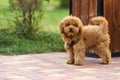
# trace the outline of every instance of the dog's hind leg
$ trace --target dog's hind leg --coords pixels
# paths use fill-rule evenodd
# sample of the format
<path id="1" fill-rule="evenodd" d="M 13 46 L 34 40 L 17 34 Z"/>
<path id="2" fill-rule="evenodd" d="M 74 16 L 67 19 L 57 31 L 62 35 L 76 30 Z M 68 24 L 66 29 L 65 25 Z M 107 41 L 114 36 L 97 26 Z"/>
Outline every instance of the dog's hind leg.
<path id="1" fill-rule="evenodd" d="M 95 52 L 103 59 L 102 64 L 109 64 L 111 59 L 111 53 L 109 49 L 109 46 L 105 45 L 106 44 L 103 43 L 99 44 L 97 47 L 96 45 Z"/>

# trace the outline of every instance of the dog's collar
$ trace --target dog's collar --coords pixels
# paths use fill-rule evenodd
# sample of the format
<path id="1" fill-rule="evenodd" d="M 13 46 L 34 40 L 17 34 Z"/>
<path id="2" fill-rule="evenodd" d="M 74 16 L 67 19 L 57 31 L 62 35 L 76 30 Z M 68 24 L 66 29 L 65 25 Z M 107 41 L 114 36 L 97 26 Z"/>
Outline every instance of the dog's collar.
<path id="1" fill-rule="evenodd" d="M 72 47 L 80 40 L 72 40 L 69 45 Z"/>

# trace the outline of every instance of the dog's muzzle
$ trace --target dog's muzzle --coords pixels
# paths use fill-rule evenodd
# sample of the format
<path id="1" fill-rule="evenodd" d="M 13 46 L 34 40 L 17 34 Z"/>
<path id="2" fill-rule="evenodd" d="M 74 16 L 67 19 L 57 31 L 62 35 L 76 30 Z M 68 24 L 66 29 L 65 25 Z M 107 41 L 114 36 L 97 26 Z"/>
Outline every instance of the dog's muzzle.
<path id="1" fill-rule="evenodd" d="M 71 28 L 70 27 L 69 32 L 73 32 L 73 29 Z"/>

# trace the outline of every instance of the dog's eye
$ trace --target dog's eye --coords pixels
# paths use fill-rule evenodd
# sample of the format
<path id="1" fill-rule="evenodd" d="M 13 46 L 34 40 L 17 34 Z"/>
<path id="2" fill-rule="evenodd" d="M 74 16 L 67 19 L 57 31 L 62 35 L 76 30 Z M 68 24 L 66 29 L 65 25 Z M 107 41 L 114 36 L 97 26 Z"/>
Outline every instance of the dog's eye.
<path id="1" fill-rule="evenodd" d="M 100 24 L 95 24 L 98 25 Z"/>
<path id="2" fill-rule="evenodd" d="M 77 27 L 77 24 L 74 24 L 72 25 Z"/>
<path id="3" fill-rule="evenodd" d="M 66 24 L 66 26 L 69 26 L 71 24 Z"/>

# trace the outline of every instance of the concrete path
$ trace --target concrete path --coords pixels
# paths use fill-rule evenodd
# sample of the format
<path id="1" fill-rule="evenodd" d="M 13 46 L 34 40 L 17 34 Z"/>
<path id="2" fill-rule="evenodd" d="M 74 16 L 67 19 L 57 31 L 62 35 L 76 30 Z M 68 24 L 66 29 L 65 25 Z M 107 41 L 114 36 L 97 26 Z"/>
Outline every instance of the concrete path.
<path id="1" fill-rule="evenodd" d="M 108 65 L 101 65 L 100 63 L 101 59 L 97 58 L 86 58 L 83 66 L 79 66 L 71 65 L 66 64 L 67 56 L 67 55 L 68 54 L 59 52 L 59 53 L 40 54 L 38 54 L 23 55 L 17 56 L 0 56 L 0 80 L 120 80 L 120 57 L 118 57 L 112 58 L 112 63 Z"/>

